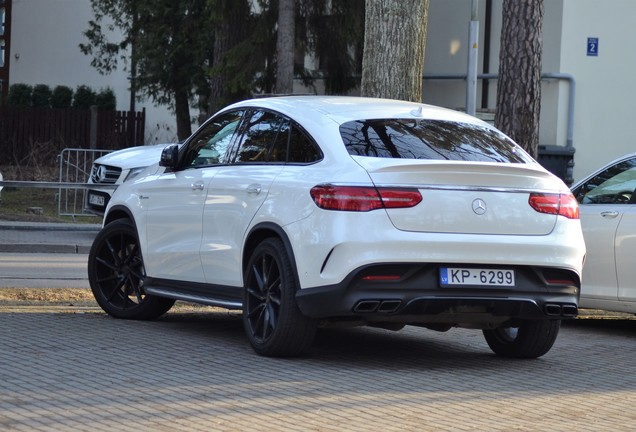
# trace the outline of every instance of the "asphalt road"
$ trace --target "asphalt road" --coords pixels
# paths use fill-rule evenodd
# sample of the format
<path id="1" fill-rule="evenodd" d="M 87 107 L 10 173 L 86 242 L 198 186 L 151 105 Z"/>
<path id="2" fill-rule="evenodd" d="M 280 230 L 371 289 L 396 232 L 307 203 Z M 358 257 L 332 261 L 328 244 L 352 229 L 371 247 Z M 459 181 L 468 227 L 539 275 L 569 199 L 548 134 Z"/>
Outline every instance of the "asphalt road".
<path id="1" fill-rule="evenodd" d="M 94 238 L 100 228 L 97 224 L 36 223 L 28 222 L 14 222 L 0 221 L 0 288 L 12 287 L 19 288 L 88 288 L 87 273 L 87 255 Z"/>
<path id="2" fill-rule="evenodd" d="M 88 255 L 84 254 L 52 253 L 0 253 L 0 288 L 88 288 L 87 271 L 87 263 Z"/>

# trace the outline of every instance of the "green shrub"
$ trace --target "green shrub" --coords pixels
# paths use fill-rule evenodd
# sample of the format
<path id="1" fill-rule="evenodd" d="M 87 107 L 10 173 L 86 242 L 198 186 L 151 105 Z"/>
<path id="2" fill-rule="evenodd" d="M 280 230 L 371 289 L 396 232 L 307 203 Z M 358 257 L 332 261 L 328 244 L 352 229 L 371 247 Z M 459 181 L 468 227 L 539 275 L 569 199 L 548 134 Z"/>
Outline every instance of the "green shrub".
<path id="1" fill-rule="evenodd" d="M 95 96 L 95 105 L 97 105 L 99 109 L 106 110 L 116 110 L 116 97 L 112 89 L 107 88 L 102 90 Z"/>
<path id="2" fill-rule="evenodd" d="M 32 86 L 25 84 L 14 84 L 10 86 L 8 96 L 8 105 L 12 107 L 30 107 L 32 103 L 32 94 L 33 90 Z"/>
<path id="3" fill-rule="evenodd" d="M 73 98 L 73 90 L 69 87 L 59 85 L 61 86 L 56 86 L 53 90 L 51 98 L 51 106 L 54 108 L 70 108 Z"/>
<path id="4" fill-rule="evenodd" d="M 91 88 L 85 85 L 81 85 L 76 88 L 74 95 L 72 107 L 75 108 L 87 109 L 94 105 L 95 105 L 96 94 Z"/>
<path id="5" fill-rule="evenodd" d="M 49 86 L 44 84 L 39 84 L 34 86 L 32 94 L 32 106 L 35 107 L 49 108 L 51 105 L 51 100 L 52 92 Z"/>

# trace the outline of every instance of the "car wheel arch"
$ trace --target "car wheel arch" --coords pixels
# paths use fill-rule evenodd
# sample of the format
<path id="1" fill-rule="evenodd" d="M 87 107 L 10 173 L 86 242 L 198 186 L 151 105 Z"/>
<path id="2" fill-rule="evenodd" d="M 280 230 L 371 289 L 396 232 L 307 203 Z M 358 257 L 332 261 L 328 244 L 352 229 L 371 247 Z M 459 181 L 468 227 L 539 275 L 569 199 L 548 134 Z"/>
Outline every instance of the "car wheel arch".
<path id="1" fill-rule="evenodd" d="M 136 221 L 131 212 L 127 207 L 117 205 L 112 207 L 108 213 L 104 217 L 103 224 L 106 225 L 111 222 L 115 220 L 122 219 L 129 219 L 137 231 Z"/>
<path id="2" fill-rule="evenodd" d="M 114 205 L 110 210 L 104 217 L 103 222 L 104 227 L 110 223 L 117 220 L 126 219 L 130 221 L 139 239 L 140 231 L 137 225 L 137 222 L 129 208 L 121 205 Z M 142 258 L 144 254 L 143 247 L 141 252 Z"/>
<path id="3" fill-rule="evenodd" d="M 258 224 L 251 228 L 245 240 L 242 255 L 242 268 L 244 273 L 252 253 L 258 244 L 268 238 L 273 237 L 281 239 L 292 265 L 298 286 L 300 287 L 298 271 L 292 245 L 287 234 L 279 225 L 269 222 L 264 222 Z"/>

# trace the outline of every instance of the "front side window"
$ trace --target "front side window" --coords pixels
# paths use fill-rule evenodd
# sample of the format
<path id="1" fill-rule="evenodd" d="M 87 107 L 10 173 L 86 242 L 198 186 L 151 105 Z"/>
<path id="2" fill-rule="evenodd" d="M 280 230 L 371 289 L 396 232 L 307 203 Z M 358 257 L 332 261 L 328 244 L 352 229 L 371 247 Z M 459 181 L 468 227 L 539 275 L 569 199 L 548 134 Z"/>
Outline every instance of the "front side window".
<path id="1" fill-rule="evenodd" d="M 315 162 L 322 159 L 322 153 L 314 142 L 304 130 L 296 123 L 282 115 L 266 111 L 256 110 L 246 123 L 245 131 L 239 139 L 240 143 L 234 163 L 283 163 L 306 164 Z"/>
<path id="2" fill-rule="evenodd" d="M 480 125 L 437 120 L 391 119 L 373 119 L 347 122 L 340 126 L 340 132 L 349 153 L 353 155 L 386 158 L 424 159 L 513 163 L 531 163 L 533 159 L 503 133 Z"/>
<path id="3" fill-rule="evenodd" d="M 632 198 L 636 189 L 636 157 L 614 165 L 588 180 L 573 192 L 580 204 L 627 204 L 632 202 Z"/>
<path id="4" fill-rule="evenodd" d="M 287 135 L 289 120 L 271 112 L 263 111 L 255 111 L 250 118 L 247 124 L 244 135 L 242 135 L 240 145 L 236 156 L 235 163 L 261 163 L 273 161 L 281 157 L 279 154 L 271 154 L 273 148 L 280 147 L 276 144 L 279 143 L 282 147 L 287 141 Z M 269 157 L 274 156 L 274 160 Z"/>
<path id="5" fill-rule="evenodd" d="M 187 146 L 182 164 L 183 168 L 194 168 L 219 164 L 227 163 L 227 150 L 232 141 L 243 115 L 243 111 L 234 111 L 229 113 L 225 113 L 211 120 L 198 130 Z"/>

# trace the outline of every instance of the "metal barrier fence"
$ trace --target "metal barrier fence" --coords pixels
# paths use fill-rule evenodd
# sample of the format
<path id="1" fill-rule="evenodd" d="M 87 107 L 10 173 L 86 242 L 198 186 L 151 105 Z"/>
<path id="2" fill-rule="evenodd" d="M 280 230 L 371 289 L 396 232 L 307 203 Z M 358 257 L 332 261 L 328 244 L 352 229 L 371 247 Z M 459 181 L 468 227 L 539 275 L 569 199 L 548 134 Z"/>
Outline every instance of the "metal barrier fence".
<path id="1" fill-rule="evenodd" d="M 113 150 L 82 149 L 80 148 L 68 148 L 61 151 L 57 158 L 57 163 L 59 167 L 59 183 L 64 184 L 72 183 L 79 184 L 86 184 L 90 178 L 92 165 L 94 160 L 112 151 Z M 85 186 L 78 188 L 60 188 L 58 194 L 58 215 L 75 217 L 80 215 L 87 216 L 83 211 L 86 200 L 87 190 Z"/>
<path id="2" fill-rule="evenodd" d="M 102 150 L 69 148 L 63 150 L 57 157 L 56 164 L 59 169 L 59 182 L 35 181 L 14 181 L 8 180 L 0 181 L 0 186 L 14 188 L 24 188 L 57 189 L 56 199 L 58 204 L 58 216 L 96 216 L 84 211 L 87 189 L 114 190 L 117 185 L 101 185 L 88 183 L 91 172 L 91 168 L 94 160 L 113 150 Z"/>

